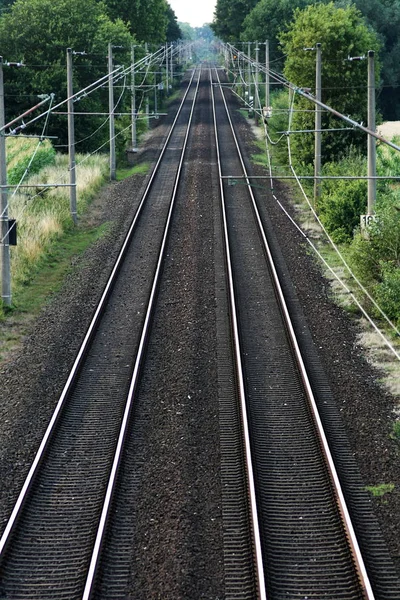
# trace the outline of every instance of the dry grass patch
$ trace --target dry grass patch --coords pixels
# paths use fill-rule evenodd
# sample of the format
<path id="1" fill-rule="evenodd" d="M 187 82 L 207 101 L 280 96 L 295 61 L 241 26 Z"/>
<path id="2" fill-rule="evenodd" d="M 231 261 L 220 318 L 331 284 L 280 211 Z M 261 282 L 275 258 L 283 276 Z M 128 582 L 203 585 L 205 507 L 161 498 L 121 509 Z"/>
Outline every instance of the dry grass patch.
<path id="1" fill-rule="evenodd" d="M 67 155 L 55 155 L 54 164 L 46 166 L 39 173 L 29 177 L 29 184 L 34 187 L 24 189 L 15 194 L 10 193 L 9 200 L 9 216 L 16 219 L 18 226 L 18 241 L 17 246 L 11 248 L 11 267 L 13 296 L 18 295 L 19 287 L 28 284 L 40 266 L 40 262 L 59 237 L 72 228 L 72 222 L 70 214 L 70 200 L 69 187 L 44 188 L 43 184 L 69 184 L 68 159 Z M 108 170 L 108 157 L 104 155 L 77 155 L 77 205 L 78 215 L 84 213 L 86 208 L 105 180 Z M 25 146 L 23 139 L 17 140 L 12 149 L 10 161 L 12 165 Z"/>

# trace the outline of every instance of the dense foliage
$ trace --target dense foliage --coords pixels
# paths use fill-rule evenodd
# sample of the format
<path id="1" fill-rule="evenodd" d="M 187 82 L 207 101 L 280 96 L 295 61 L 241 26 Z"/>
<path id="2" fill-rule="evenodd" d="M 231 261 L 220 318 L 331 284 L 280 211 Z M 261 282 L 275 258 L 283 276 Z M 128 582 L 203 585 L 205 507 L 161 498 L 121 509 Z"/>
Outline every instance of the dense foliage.
<path id="1" fill-rule="evenodd" d="M 377 33 L 381 42 L 382 50 L 380 56 L 382 64 L 382 87 L 379 100 L 381 109 L 386 119 L 400 119 L 400 72 L 399 68 L 400 60 L 400 3 L 396 0 L 353 0 L 353 2 L 362 13 L 368 25 L 374 29 Z"/>
<path id="2" fill-rule="evenodd" d="M 243 27 L 243 23 L 247 15 L 254 7 L 257 3 L 257 0 L 217 0 L 215 12 L 215 19 L 211 26 L 217 36 L 225 41 L 236 42 L 240 39 L 240 35 Z"/>
<path id="3" fill-rule="evenodd" d="M 168 27 L 177 27 L 176 17 L 174 12 L 165 0 L 137 0 L 105 0 L 109 16 L 113 19 L 121 18 L 128 26 L 132 34 L 140 41 L 156 43 L 161 43 L 166 41 Z M 174 30 L 178 37 L 173 37 L 177 40 L 180 36 L 179 28 Z"/>
<path id="4" fill-rule="evenodd" d="M 315 90 L 315 52 L 303 48 L 313 48 L 317 42 L 322 42 L 322 102 L 335 108 L 344 114 L 351 114 L 352 118 L 359 122 L 367 122 L 367 93 L 360 94 L 360 90 L 366 88 L 367 72 L 367 61 L 349 61 L 348 56 L 361 56 L 369 50 L 379 50 L 379 41 L 377 35 L 365 24 L 359 11 L 353 6 L 337 9 L 333 3 L 310 5 L 305 10 L 296 9 L 292 27 L 280 37 L 283 50 L 287 55 L 283 74 L 296 85 Z M 324 133 L 323 144 L 323 162 L 329 162 L 342 155 L 350 145 L 365 148 L 365 137 L 354 132 L 337 133 Z M 312 136 L 293 136 L 292 150 L 297 163 L 302 162 L 307 164 L 313 161 L 314 145 Z M 295 112 L 291 129 L 304 130 L 314 129 L 314 114 L 309 112 Z M 322 129 L 340 128 L 343 124 L 329 114 L 322 113 Z M 302 98 L 295 102 L 296 111 L 308 110 L 313 107 L 307 99 Z M 379 62 L 376 66 L 376 77 L 379 78 Z"/>
<path id="5" fill-rule="evenodd" d="M 137 40 L 142 42 L 161 43 L 167 41 L 174 41 L 181 38 L 181 32 L 178 25 L 176 15 L 167 0 L 97 0 L 101 12 L 107 15 L 112 21 L 121 20 L 127 25 L 130 32 Z M 0 0 L 0 15 L 7 12 L 8 8 L 15 4 L 15 0 Z M 84 24 L 86 13 L 82 13 L 82 24 Z M 35 10 L 35 2 L 33 2 L 33 10 Z M 90 2 L 87 5 L 92 6 Z"/>
<path id="6" fill-rule="evenodd" d="M 256 2 L 249 0 L 217 0 L 214 22 L 212 26 L 216 34 L 225 41 L 234 42 L 241 40 L 262 41 L 269 39 L 272 59 L 276 61 L 281 55 L 279 51 L 279 40 L 282 33 L 290 30 L 293 25 L 293 13 L 296 8 L 303 8 L 310 4 L 316 5 L 329 3 L 329 0 L 322 0 L 318 3 L 308 0 L 260 0 Z M 365 24 L 376 33 L 379 39 L 380 52 L 379 57 L 382 64 L 382 87 L 379 97 L 379 105 L 384 119 L 400 119 L 400 71 L 398 67 L 400 60 L 400 2 L 396 0 L 338 0 L 334 3 L 336 8 L 348 8 L 355 6 L 359 9 Z M 277 61 L 275 67 L 282 68 L 283 62 Z M 364 53 L 370 48 L 362 48 Z M 337 43 L 342 43 L 340 37 Z M 344 54 L 346 49 L 342 48 Z"/>
<path id="7" fill-rule="evenodd" d="M 250 41 L 257 40 L 261 41 L 268 40 L 270 49 L 270 56 L 274 63 L 274 69 L 280 68 L 284 65 L 282 61 L 276 62 L 278 57 L 282 55 L 279 46 L 279 36 L 282 31 L 286 30 L 292 20 L 294 12 L 296 8 L 303 8 L 313 0 L 260 0 L 245 18 L 240 36 L 243 41 Z"/>
<path id="8" fill-rule="evenodd" d="M 107 68 L 107 47 L 109 42 L 129 48 L 134 40 L 125 24 L 119 19 L 114 22 L 106 15 L 104 5 L 94 0 L 17 0 L 6 14 L 0 20 L 0 53 L 9 61 L 23 61 L 26 67 L 19 69 L 5 69 L 6 91 L 6 119 L 10 118 L 37 103 L 37 94 L 55 94 L 55 100 L 60 101 L 66 97 L 66 48 L 70 47 L 79 52 L 85 51 L 87 55 L 74 57 L 74 86 L 76 90 L 82 89 L 105 73 Z M 49 135 L 58 135 L 60 144 L 65 143 L 65 117 L 52 117 L 49 124 Z M 79 110 L 92 112 L 99 111 L 103 97 L 99 95 L 83 100 Z M 80 134 L 83 138 L 96 127 L 96 119 L 84 118 L 78 121 Z M 128 61 L 129 54 L 121 58 Z M 42 131 L 40 123 L 38 131 Z"/>
<path id="9" fill-rule="evenodd" d="M 19 61 L 27 65 L 21 69 L 5 68 L 6 120 L 10 120 L 38 102 L 37 94 L 55 94 L 55 102 L 66 98 L 66 49 L 70 47 L 79 54 L 74 56 L 74 90 L 81 90 L 107 72 L 107 51 L 109 42 L 114 45 L 114 64 L 130 64 L 130 47 L 142 40 L 157 43 L 176 40 L 181 34 L 174 12 L 166 0 L 152 0 L 145 3 L 138 0 L 134 2 L 91 0 L 17 0 L 0 13 L 0 54 L 8 61 Z M 100 126 L 105 120 L 95 116 L 76 116 L 76 127 L 80 138 L 86 140 L 78 148 L 83 151 L 100 146 L 108 129 Z M 107 91 L 103 90 L 80 101 L 77 112 L 103 112 L 107 102 Z M 47 134 L 59 136 L 58 146 L 66 145 L 66 117 L 51 117 Z M 136 59 L 144 55 L 144 48 L 136 48 Z M 37 132 L 41 132 L 42 122 L 37 125 Z M 96 135 L 91 134 L 98 129 Z"/>
<path id="10" fill-rule="evenodd" d="M 322 194 L 317 208 L 320 218 L 336 243 L 352 241 L 354 232 L 360 224 L 360 215 L 366 213 L 367 191 L 367 184 L 365 180 L 355 179 L 351 180 L 324 180 L 322 186 Z M 359 154 L 352 147 L 347 157 L 338 162 L 327 163 L 323 167 L 323 175 L 338 177 L 343 176 L 350 176 L 357 177 L 366 173 L 367 169 L 367 158 Z"/>
<path id="11" fill-rule="evenodd" d="M 167 2 L 166 11 L 167 22 L 166 39 L 167 42 L 172 42 L 177 40 L 182 39 L 182 32 L 178 23 L 176 15 L 171 6 Z"/>

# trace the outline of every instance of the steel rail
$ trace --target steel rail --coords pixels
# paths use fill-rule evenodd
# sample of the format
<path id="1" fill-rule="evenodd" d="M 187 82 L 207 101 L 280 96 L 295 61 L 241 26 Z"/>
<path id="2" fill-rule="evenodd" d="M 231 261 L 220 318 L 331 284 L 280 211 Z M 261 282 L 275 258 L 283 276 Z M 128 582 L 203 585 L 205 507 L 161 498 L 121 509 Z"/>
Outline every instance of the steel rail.
<path id="1" fill-rule="evenodd" d="M 136 225 L 145 203 L 163 157 L 165 153 L 193 81 L 195 73 L 194 69 L 189 83 L 158 159 L 123 243 L 120 251 L 99 302 L 76 357 L 67 380 L 35 457 L 9 519 L 0 541 L 0 560 L 1 560 L 30 489 L 49 444 L 50 440 L 58 422 L 63 408 L 76 378 L 99 322 L 116 279 L 134 232 Z"/>
<path id="2" fill-rule="evenodd" d="M 338 508 L 342 518 L 350 549 L 364 595 L 367 600 L 374 600 L 375 596 L 369 579 L 347 505 L 326 436 L 313 392 L 288 309 L 266 235 L 247 171 L 239 145 L 227 104 L 223 88 L 221 87 L 221 93 L 237 150 L 253 207 L 260 234 L 269 263 L 275 284 L 286 326 L 298 365 L 312 413 L 330 476 Z M 219 81 L 218 70 L 216 76 Z"/>
<path id="3" fill-rule="evenodd" d="M 218 169 L 219 173 L 221 205 L 223 224 L 224 242 L 228 276 L 230 309 L 232 325 L 237 378 L 239 386 L 239 394 L 245 451 L 246 466 L 253 539 L 256 564 L 259 600 L 267 600 L 266 592 L 261 543 L 256 497 L 252 455 L 250 441 L 250 436 L 246 403 L 246 398 L 242 360 L 242 356 L 234 287 L 232 263 L 230 253 L 230 245 L 225 204 L 225 196 L 222 175 L 221 158 L 215 104 L 214 87 L 210 84 L 211 92 Z M 212 72 L 210 68 L 210 81 L 212 85 Z"/>
<path id="4" fill-rule="evenodd" d="M 82 600 L 90 600 L 93 594 L 97 569 L 101 558 L 101 549 L 113 495 L 118 477 L 119 466 L 121 461 L 128 424 L 135 393 L 137 388 L 142 361 L 144 354 L 156 297 L 156 293 L 159 285 L 162 266 L 164 260 L 166 247 L 181 174 L 195 106 L 197 98 L 201 75 L 200 69 L 184 141 L 173 190 L 162 241 L 145 318 L 131 381 L 113 463 L 108 484 L 96 538 Z"/>

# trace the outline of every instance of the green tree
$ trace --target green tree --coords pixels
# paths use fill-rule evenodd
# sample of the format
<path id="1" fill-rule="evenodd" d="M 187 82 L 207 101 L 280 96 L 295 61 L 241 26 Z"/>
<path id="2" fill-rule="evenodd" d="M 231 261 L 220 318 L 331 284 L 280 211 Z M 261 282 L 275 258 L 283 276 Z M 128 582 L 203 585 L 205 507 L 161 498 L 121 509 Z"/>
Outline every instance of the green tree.
<path id="1" fill-rule="evenodd" d="M 105 0 L 109 15 L 114 20 L 118 18 L 122 19 L 129 27 L 131 32 L 140 42 L 164 43 L 167 38 L 167 30 L 169 21 L 168 16 L 168 3 L 164 0 Z"/>
<path id="2" fill-rule="evenodd" d="M 254 7 L 257 3 L 257 0 L 217 0 L 214 20 L 211 26 L 215 34 L 224 41 L 233 42 L 237 42 L 240 38 L 243 22 L 248 14 Z"/>
<path id="3" fill-rule="evenodd" d="M 70 47 L 79 52 L 85 51 L 88 56 L 74 56 L 74 89 L 78 91 L 106 73 L 107 69 L 107 47 L 109 42 L 129 49 L 134 39 L 130 34 L 125 24 L 120 20 L 112 22 L 105 13 L 105 6 L 95 0 L 16 0 L 9 11 L 4 14 L 0 20 L 0 54 L 10 61 L 23 61 L 27 66 L 21 69 L 5 69 L 6 95 L 6 116 L 9 120 L 37 102 L 37 94 L 56 93 L 56 102 L 66 98 L 66 48 Z M 52 116 L 49 122 L 49 133 L 60 137 L 59 144 L 64 144 L 66 139 L 66 118 Z M 96 96 L 90 96 L 79 104 L 80 110 L 91 111 L 104 111 L 104 92 L 98 92 Z M 77 126 L 82 137 L 96 128 L 96 118 L 78 118 Z M 119 62 L 129 61 L 129 52 L 118 57 Z M 84 144 L 79 149 L 85 150 L 89 147 Z"/>
<path id="4" fill-rule="evenodd" d="M 270 49 L 270 57 L 276 60 L 276 56 L 281 55 L 278 46 L 278 34 L 286 30 L 293 17 L 293 14 L 296 8 L 303 8 L 312 2 L 312 0 L 260 0 L 246 17 L 243 23 L 243 29 L 241 35 L 242 41 L 263 41 L 268 40 Z M 274 68 L 283 66 L 283 62 L 278 65 L 275 61 Z"/>
<path id="5" fill-rule="evenodd" d="M 354 120 L 366 122 L 367 110 L 367 61 L 349 61 L 348 56 L 363 56 L 370 50 L 379 50 L 380 46 L 377 34 L 366 25 L 361 14 L 356 7 L 338 8 L 332 3 L 307 6 L 304 10 L 296 9 L 293 23 L 288 30 L 280 35 L 281 46 L 287 56 L 284 71 L 285 76 L 297 86 L 315 89 L 315 53 L 303 49 L 314 47 L 319 41 L 322 45 L 322 101 L 344 114 L 351 115 Z M 346 153 L 346 148 L 352 146 L 364 149 L 366 145 L 365 136 L 354 132 L 333 133 L 323 134 L 323 162 L 332 161 Z M 311 165 L 313 161 L 313 135 L 292 135 L 293 160 L 298 164 Z M 295 100 L 295 110 L 291 130 L 314 129 L 314 114 L 310 110 L 314 105 L 299 96 Z M 345 125 L 329 114 L 322 113 L 322 129 L 341 127 Z M 378 82 L 380 68 L 377 60 L 376 77 Z"/>
<path id="6" fill-rule="evenodd" d="M 382 45 L 381 57 L 382 65 L 382 88 L 379 98 L 379 104 L 385 119 L 400 119 L 400 92 L 399 88 L 400 80 L 400 73 L 399 69 L 400 59 L 400 3 L 396 0 L 353 0 L 353 2 L 362 13 L 366 21 L 377 33 Z M 346 5 L 350 1 L 348 0 L 342 4 Z"/>
<path id="7" fill-rule="evenodd" d="M 182 33 L 182 39 L 185 40 L 194 40 L 195 38 L 195 30 L 189 23 L 185 22 L 179 22 L 178 24 Z"/>
<path id="8" fill-rule="evenodd" d="M 176 15 L 171 6 L 167 2 L 167 6 L 166 10 L 168 22 L 166 36 L 168 42 L 172 42 L 178 40 L 182 38 L 182 33 L 178 23 Z"/>

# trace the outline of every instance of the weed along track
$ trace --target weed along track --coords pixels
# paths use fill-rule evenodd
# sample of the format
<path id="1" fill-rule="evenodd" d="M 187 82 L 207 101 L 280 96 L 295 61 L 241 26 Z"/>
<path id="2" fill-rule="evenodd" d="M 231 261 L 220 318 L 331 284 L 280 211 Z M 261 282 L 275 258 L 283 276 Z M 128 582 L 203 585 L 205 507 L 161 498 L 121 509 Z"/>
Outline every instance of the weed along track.
<path id="1" fill-rule="evenodd" d="M 264 197 L 260 200 L 247 185 L 229 186 L 222 177 L 242 173 L 246 179 L 247 159 L 242 156 L 240 135 L 235 130 L 231 96 L 220 85 L 221 71 L 204 67 L 194 70 L 170 133 L 167 138 L 41 446 L 0 542 L 0 597 L 27 600 L 131 599 L 264 598 L 366 599 L 399 600 L 400 585 L 374 515 L 327 380 L 293 286 Z"/>

